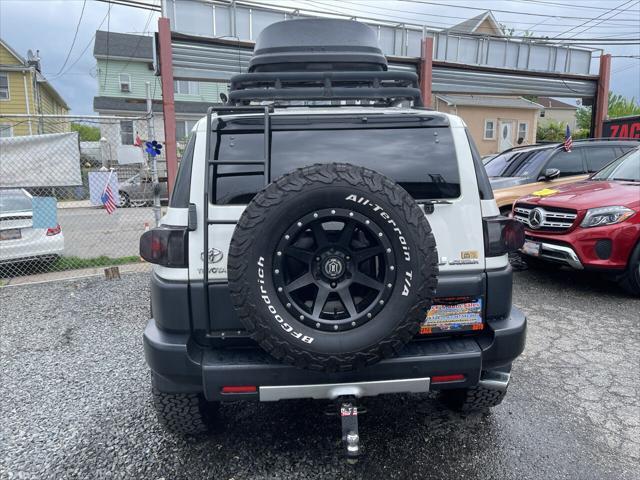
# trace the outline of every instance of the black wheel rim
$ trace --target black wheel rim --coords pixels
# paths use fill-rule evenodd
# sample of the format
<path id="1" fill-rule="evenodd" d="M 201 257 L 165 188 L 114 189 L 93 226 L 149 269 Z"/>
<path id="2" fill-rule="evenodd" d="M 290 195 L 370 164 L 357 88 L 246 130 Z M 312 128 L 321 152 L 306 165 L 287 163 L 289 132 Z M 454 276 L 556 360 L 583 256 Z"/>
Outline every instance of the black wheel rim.
<path id="1" fill-rule="evenodd" d="M 396 274 L 396 258 L 391 242 L 385 233 L 376 222 L 357 212 L 337 208 L 315 211 L 294 222 L 282 235 L 273 254 L 273 280 L 279 298 L 291 315 L 312 328 L 323 331 L 343 331 L 357 328 L 374 319 L 387 303 L 394 289 Z"/>

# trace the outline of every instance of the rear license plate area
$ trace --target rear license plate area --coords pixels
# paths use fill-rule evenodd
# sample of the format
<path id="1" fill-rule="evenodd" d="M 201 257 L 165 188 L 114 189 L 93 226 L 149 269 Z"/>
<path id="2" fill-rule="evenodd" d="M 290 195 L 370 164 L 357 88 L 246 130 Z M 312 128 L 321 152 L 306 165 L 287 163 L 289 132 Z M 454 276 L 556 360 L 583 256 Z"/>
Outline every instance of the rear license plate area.
<path id="1" fill-rule="evenodd" d="M 521 249 L 522 252 L 528 255 L 536 257 L 540 256 L 541 244 L 537 242 L 526 240 L 522 248 Z"/>
<path id="2" fill-rule="evenodd" d="M 5 240 L 12 240 L 21 239 L 22 237 L 21 233 L 21 229 L 7 229 L 9 230 L 4 230 L 0 231 L 0 241 Z"/>
<path id="3" fill-rule="evenodd" d="M 484 326 L 482 315 L 482 298 L 456 297 L 449 297 L 447 298 L 437 298 L 427 313 L 420 327 L 420 334 L 425 335 L 441 333 L 451 333 L 482 330 Z"/>

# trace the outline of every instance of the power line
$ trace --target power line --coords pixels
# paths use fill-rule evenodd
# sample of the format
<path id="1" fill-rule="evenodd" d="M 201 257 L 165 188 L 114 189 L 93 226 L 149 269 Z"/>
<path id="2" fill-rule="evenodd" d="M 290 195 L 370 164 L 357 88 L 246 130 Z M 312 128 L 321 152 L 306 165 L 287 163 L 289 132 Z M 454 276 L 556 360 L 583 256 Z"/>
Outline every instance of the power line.
<path id="1" fill-rule="evenodd" d="M 135 46 L 132 50 L 132 55 L 128 59 L 124 66 L 121 68 L 119 73 L 123 72 L 129 64 L 133 58 L 143 38 L 145 38 L 144 35 L 148 32 L 148 28 L 151 21 L 152 17 L 155 12 L 152 10 L 150 12 L 143 30 L 142 34 L 139 38 Z"/>
<path id="2" fill-rule="evenodd" d="M 519 39 L 533 41 L 548 42 L 552 41 L 556 43 L 560 42 L 569 44 L 573 44 L 572 42 L 580 43 L 582 45 L 587 45 L 600 43 L 605 44 L 627 44 L 620 42 L 636 41 L 636 38 L 626 38 L 618 39 L 610 38 L 622 35 L 636 35 L 640 34 L 637 30 L 632 32 L 619 33 L 609 37 L 605 36 L 594 38 L 587 38 L 565 39 L 569 41 L 567 42 L 563 39 L 552 39 L 548 37 L 536 36 L 518 36 L 514 35 L 506 38 L 513 39 Z M 321 8 L 323 10 L 315 10 L 304 8 L 307 12 L 348 16 L 369 20 L 378 21 L 384 21 L 392 23 L 389 18 L 384 19 L 367 17 L 358 14 L 359 10 L 357 11 L 352 10 L 346 12 L 337 10 L 329 12 L 325 9 L 330 8 L 340 8 L 339 6 L 310 0 L 301 0 L 317 8 Z M 461 32 L 466 35 L 487 37 L 504 38 L 504 36 L 498 35 L 499 36 L 475 33 Z M 363 12 L 372 13 L 380 15 L 380 12 L 373 12 L 370 10 L 360 10 Z M 383 7 L 372 7 L 381 9 Z"/>
<path id="3" fill-rule="evenodd" d="M 515 3 L 523 3 L 525 4 L 530 3 L 559 6 L 566 8 L 568 7 L 573 8 L 584 9 L 601 10 L 599 11 L 605 10 L 609 10 L 604 7 L 597 7 L 582 5 L 562 3 L 549 1 L 537 0 L 506 0 Z"/>
<path id="4" fill-rule="evenodd" d="M 615 70 L 611 73 L 618 73 L 634 68 L 639 68 L 640 70 L 640 65 L 632 64 L 633 65 L 629 65 L 620 69 Z"/>
<path id="5" fill-rule="evenodd" d="M 561 15 L 554 15 L 519 11 L 496 9 L 489 9 L 493 12 L 522 15 L 553 18 L 557 18 L 573 20 L 592 20 L 592 18 L 584 17 Z M 465 6 L 438 2 L 434 2 L 425 0 L 396 0 L 398 1 L 417 4 L 423 4 L 448 7 L 469 10 L 481 11 L 484 12 L 488 10 L 487 8 L 475 7 L 464 5 Z M 632 22 L 637 23 L 637 19 L 620 19 L 616 22 Z"/>
<path id="6" fill-rule="evenodd" d="M 357 2 L 347 2 L 349 6 L 339 5 L 307 0 L 301 0 L 320 8 L 327 9 L 325 7 L 347 9 L 356 8 L 360 11 L 379 15 L 383 12 L 399 12 L 405 14 L 424 16 L 431 19 L 435 17 L 440 18 L 449 18 L 457 20 L 469 20 L 469 17 L 427 13 L 402 10 L 389 7 L 381 7 L 368 3 L 364 5 Z M 417 24 L 415 19 L 409 20 L 405 17 L 394 15 L 392 16 L 407 24 Z M 511 21 L 510 23 L 516 23 L 525 25 L 528 24 L 536 26 L 542 22 L 535 22 L 519 21 L 515 22 Z M 447 23 L 438 22 L 431 20 L 427 24 L 436 24 L 443 25 L 448 28 L 454 25 Z M 616 23 L 615 26 L 629 26 L 627 23 Z M 362 8 L 362 6 L 375 9 L 379 11 L 373 11 Z M 353 12 L 349 13 L 344 13 L 344 15 L 349 15 L 353 16 Z M 567 25 L 557 26 L 564 29 Z M 555 16 L 549 16 L 549 18 L 559 18 Z M 366 18 L 358 15 L 359 18 Z M 548 31 L 555 34 L 555 31 Z M 397 0 L 401 2 L 406 0 Z M 612 22 L 611 27 L 615 25 Z M 606 25 L 601 28 L 607 28 Z M 344 4 L 346 2 L 340 2 Z"/>
<path id="7" fill-rule="evenodd" d="M 86 5 L 86 0 L 84 0 L 81 11 L 79 19 L 77 23 L 73 39 L 70 47 L 63 64 L 59 70 L 56 75 L 60 74 L 64 69 L 69 59 L 73 49 L 75 45 L 79 30 L 82 20 Z"/>
<path id="8" fill-rule="evenodd" d="M 74 62 L 68 67 L 66 71 L 60 74 L 55 76 L 56 77 L 63 76 L 67 74 L 82 58 L 87 49 L 91 46 L 96 36 L 96 33 L 94 33 L 89 41 Z M 103 18 L 100 24 L 96 27 L 96 31 L 100 29 L 106 20 L 108 15 L 108 12 Z"/>
<path id="9" fill-rule="evenodd" d="M 565 35 L 572 31 L 585 25 L 606 15 L 623 6 L 626 6 L 634 0 L 627 0 L 620 4 L 619 6 L 609 10 L 579 25 L 574 26 L 571 28 L 559 34 L 556 38 L 560 38 L 560 36 Z M 622 13 L 618 11 L 614 16 L 620 13 Z M 575 34 L 571 36 L 575 38 Z M 582 31 L 589 30 L 586 29 Z"/>
<path id="10" fill-rule="evenodd" d="M 161 13 L 161 7 L 154 5 L 156 4 L 151 4 L 144 2 L 132 0 L 95 0 L 97 1 L 105 3 L 136 8 L 148 10 L 153 10 Z"/>

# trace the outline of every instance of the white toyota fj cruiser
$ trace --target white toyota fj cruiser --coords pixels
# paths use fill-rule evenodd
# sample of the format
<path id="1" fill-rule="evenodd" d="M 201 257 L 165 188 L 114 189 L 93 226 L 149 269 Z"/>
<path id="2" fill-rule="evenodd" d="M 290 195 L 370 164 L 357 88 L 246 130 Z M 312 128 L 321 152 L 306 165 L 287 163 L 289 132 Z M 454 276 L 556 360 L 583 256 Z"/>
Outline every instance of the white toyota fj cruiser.
<path id="1" fill-rule="evenodd" d="M 192 131 L 162 225 L 142 235 L 141 256 L 154 264 L 151 293 L 152 317 L 144 333 L 145 356 L 152 372 L 154 399 L 161 421 L 176 432 L 201 433 L 210 429 L 218 402 L 230 400 L 272 401 L 299 398 L 331 399 L 338 403 L 348 455 L 359 454 L 356 398 L 381 394 L 438 390 L 444 402 L 458 409 L 486 408 L 499 404 L 506 393 L 512 362 L 524 349 L 526 319 L 511 303 L 512 274 L 506 254 L 520 247 L 525 237 L 520 223 L 500 216 L 478 153 L 461 118 L 422 108 L 415 73 L 389 71 L 372 30 L 358 22 L 314 19 L 281 22 L 267 27 L 258 39 L 248 73 L 233 77 L 227 104 L 213 107 Z"/>

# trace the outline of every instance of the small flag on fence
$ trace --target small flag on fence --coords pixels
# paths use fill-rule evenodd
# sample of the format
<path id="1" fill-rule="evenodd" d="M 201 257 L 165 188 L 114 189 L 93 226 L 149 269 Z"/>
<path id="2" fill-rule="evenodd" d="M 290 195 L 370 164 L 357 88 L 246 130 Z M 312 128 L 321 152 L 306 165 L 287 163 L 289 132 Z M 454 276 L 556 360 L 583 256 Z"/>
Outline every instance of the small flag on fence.
<path id="1" fill-rule="evenodd" d="M 111 214 L 117 209 L 117 205 L 110 185 L 110 181 L 113 170 L 111 170 L 106 183 L 105 188 L 101 196 L 101 200 L 107 213 Z"/>
<path id="2" fill-rule="evenodd" d="M 569 125 L 567 125 L 566 128 L 565 138 L 564 140 L 563 147 L 566 152 L 571 152 L 572 146 L 572 139 Z"/>

